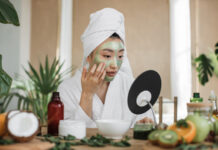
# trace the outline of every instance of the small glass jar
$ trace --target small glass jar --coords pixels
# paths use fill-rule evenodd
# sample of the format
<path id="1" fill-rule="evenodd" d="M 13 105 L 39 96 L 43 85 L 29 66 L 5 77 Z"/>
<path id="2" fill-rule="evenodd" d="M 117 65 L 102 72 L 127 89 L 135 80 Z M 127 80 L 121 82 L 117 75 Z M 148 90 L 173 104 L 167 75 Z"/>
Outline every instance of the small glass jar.
<path id="1" fill-rule="evenodd" d="M 149 133 L 154 130 L 154 125 L 151 123 L 136 123 L 134 126 L 133 132 L 134 130 L 133 135 L 134 139 L 142 139 L 147 140 Z"/>

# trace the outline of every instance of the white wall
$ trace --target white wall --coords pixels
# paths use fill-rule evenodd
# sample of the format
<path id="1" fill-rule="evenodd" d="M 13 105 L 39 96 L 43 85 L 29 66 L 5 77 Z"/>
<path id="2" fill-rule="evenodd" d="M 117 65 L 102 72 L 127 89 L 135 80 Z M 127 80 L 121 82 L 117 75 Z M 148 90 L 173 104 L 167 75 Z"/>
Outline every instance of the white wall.
<path id="1" fill-rule="evenodd" d="M 13 78 L 15 78 L 15 75 L 18 74 L 23 76 L 24 75 L 23 66 L 26 67 L 29 59 L 30 34 L 30 19 L 31 1 L 19 0 L 10 0 L 13 4 L 18 14 L 18 15 L 20 22 L 20 26 L 16 26 L 9 24 L 4 24 L 0 23 L 0 54 L 2 54 L 2 56 L 3 62 L 2 60 L 3 69 Z M 13 101 L 12 102 L 9 106 L 9 110 L 11 109 L 15 109 L 16 107 L 16 103 L 17 102 Z"/>
<path id="2" fill-rule="evenodd" d="M 14 74 L 19 72 L 19 63 L 20 57 L 19 59 L 20 43 L 20 27 L 15 26 L 10 24 L 4 24 L 0 23 L 0 53 L 2 54 L 3 62 L 2 61 L 3 68 L 10 76 L 14 77 Z M 20 15 L 21 5 L 21 1 L 12 0 L 11 2 L 13 3 L 15 8 L 17 10 L 19 17 Z"/>

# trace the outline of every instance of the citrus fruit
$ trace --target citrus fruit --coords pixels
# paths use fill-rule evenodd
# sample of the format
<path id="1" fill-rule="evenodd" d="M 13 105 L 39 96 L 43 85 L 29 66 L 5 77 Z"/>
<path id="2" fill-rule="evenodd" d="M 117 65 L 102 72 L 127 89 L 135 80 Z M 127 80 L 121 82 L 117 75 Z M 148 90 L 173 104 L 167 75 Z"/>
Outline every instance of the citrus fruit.
<path id="1" fill-rule="evenodd" d="M 196 128 L 194 124 L 195 123 L 190 122 L 192 121 L 187 120 L 187 121 L 185 120 L 180 120 L 181 123 L 183 121 L 183 125 L 179 125 L 179 121 L 168 127 L 169 130 L 173 130 L 174 131 L 184 139 L 186 143 L 188 143 L 192 142 L 192 141 L 194 138 L 196 134 Z"/>

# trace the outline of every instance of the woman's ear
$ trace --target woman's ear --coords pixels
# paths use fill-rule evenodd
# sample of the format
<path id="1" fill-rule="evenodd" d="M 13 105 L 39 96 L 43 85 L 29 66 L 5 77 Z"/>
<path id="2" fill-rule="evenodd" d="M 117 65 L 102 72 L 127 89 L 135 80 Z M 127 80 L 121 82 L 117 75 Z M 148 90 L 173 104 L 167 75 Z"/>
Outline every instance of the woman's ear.
<path id="1" fill-rule="evenodd" d="M 86 59 L 86 63 L 87 61 L 90 65 L 91 61 L 91 56 L 89 55 Z"/>
<path id="2" fill-rule="evenodd" d="M 92 63 L 93 55 L 95 53 L 92 52 L 86 59 L 86 60 L 90 65 Z"/>

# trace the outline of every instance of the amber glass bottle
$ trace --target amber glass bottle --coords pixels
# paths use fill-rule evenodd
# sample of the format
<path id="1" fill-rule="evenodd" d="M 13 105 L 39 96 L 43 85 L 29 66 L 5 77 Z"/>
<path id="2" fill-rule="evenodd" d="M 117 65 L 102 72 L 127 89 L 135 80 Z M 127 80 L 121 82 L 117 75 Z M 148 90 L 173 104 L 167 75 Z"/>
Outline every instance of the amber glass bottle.
<path id="1" fill-rule="evenodd" d="M 62 120 L 63 120 L 64 116 L 64 106 L 60 99 L 59 94 L 59 92 L 53 92 L 52 98 L 49 104 L 48 105 L 48 134 L 56 136 L 58 135 L 58 131 L 59 121 Z"/>

